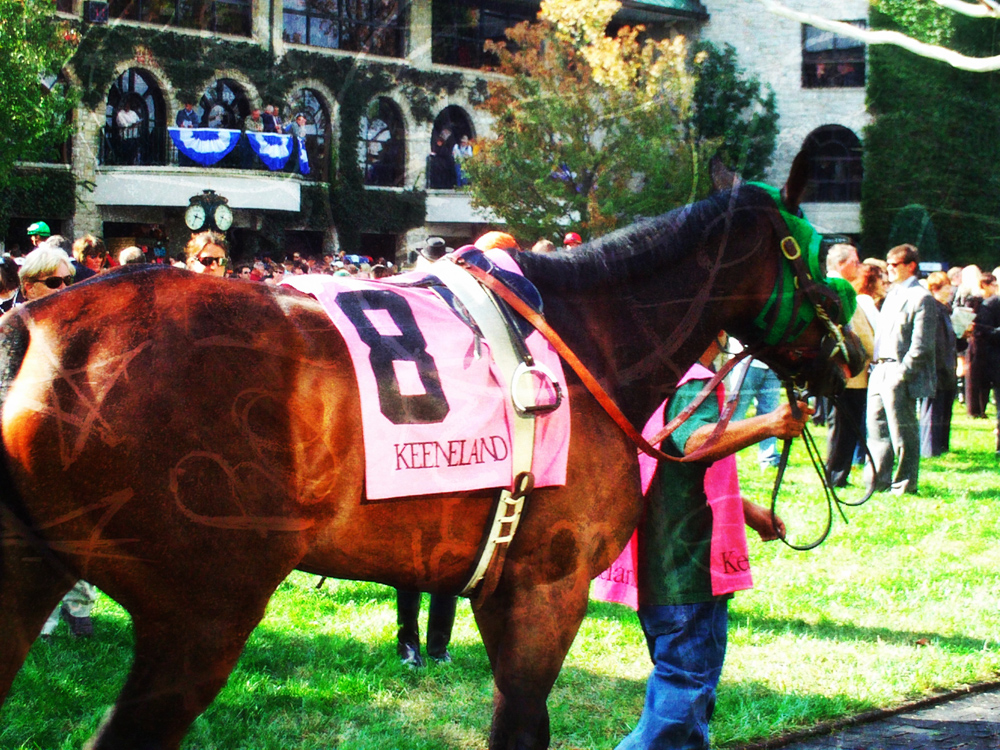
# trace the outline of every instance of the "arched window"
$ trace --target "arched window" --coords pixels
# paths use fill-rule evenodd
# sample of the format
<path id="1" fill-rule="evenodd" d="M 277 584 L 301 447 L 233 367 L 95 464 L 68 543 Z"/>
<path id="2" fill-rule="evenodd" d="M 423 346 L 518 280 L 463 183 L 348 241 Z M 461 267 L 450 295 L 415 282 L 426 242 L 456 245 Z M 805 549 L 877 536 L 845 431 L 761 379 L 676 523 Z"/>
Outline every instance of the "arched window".
<path id="1" fill-rule="evenodd" d="M 434 189 L 450 189 L 467 184 L 467 180 L 456 164 L 464 158 L 466 151 L 471 151 L 471 141 L 475 135 L 471 120 L 466 112 L 460 106 L 451 105 L 441 111 L 434 121 L 426 166 L 427 186 Z"/>
<path id="2" fill-rule="evenodd" d="M 199 114 L 201 127 L 228 129 L 241 129 L 244 118 L 250 113 L 250 106 L 246 95 L 242 87 L 232 79 L 218 79 L 203 94 L 198 106 L 195 110 Z"/>
<path id="3" fill-rule="evenodd" d="M 329 148 L 331 129 L 329 113 L 324 101 L 319 93 L 311 89 L 304 88 L 295 92 L 290 101 L 291 107 L 285 119 L 290 122 L 299 114 L 305 115 L 307 132 L 306 143 L 310 166 L 316 179 L 323 181 L 328 180 Z"/>
<path id="4" fill-rule="evenodd" d="M 364 181 L 366 185 L 381 186 L 401 186 L 405 178 L 405 131 L 402 116 L 396 104 L 386 97 L 379 97 L 370 104 L 366 113 L 361 119 L 358 146 L 359 164 L 364 172 Z"/>
<path id="5" fill-rule="evenodd" d="M 861 186 L 863 175 L 861 142 L 850 129 L 835 125 L 828 125 L 813 131 L 806 139 L 803 147 L 809 159 L 809 177 L 804 200 L 815 202 L 859 202 L 861 197 Z"/>
<path id="6" fill-rule="evenodd" d="M 166 137 L 165 133 L 166 117 L 164 98 L 153 77 L 147 72 L 137 68 L 130 68 L 120 75 L 109 91 L 106 104 L 106 123 L 103 131 L 101 163 L 113 165 L 161 165 L 166 163 Z"/>

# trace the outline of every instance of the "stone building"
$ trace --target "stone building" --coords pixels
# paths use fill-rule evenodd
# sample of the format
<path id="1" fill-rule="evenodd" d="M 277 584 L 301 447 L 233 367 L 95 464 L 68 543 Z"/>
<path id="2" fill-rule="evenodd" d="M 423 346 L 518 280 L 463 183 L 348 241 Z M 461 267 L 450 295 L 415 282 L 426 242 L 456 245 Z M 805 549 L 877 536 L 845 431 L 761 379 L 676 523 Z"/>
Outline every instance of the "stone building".
<path id="1" fill-rule="evenodd" d="M 861 137 L 869 119 L 865 106 L 865 46 L 861 43 L 772 15 L 755 3 L 744 0 L 702 0 L 709 17 L 701 29 L 701 37 L 718 45 L 729 44 L 736 48 L 741 64 L 774 90 L 780 117 L 777 147 L 767 181 L 779 185 L 788 174 L 792 161 L 802 148 L 811 154 L 811 180 L 804 212 L 821 232 L 856 237 L 860 232 L 860 202 L 862 175 Z M 865 25 L 868 12 L 868 0 L 841 0 L 835 4 L 820 0 L 788 0 L 785 4 L 796 10 L 832 19 Z"/>
<path id="2" fill-rule="evenodd" d="M 80 22 L 80 45 L 65 74 L 84 94 L 75 114 L 76 130 L 63 164 L 27 164 L 22 167 L 33 187 L 18 201 L 6 241 L 24 246 L 27 223 L 41 219 L 69 237 L 89 232 L 103 236 L 111 248 L 137 243 L 163 255 L 177 252 L 190 234 L 183 217 L 190 199 L 209 189 L 227 198 L 235 218 L 229 233 L 236 256 L 343 249 L 396 259 L 432 233 L 460 245 L 490 225 L 491 217 L 471 208 L 467 194 L 456 188 L 451 152 L 458 139 L 489 136 L 491 124 L 476 107 L 487 87 L 483 41 L 503 38 L 504 28 L 537 14 L 538 0 L 352 0 L 110 0 L 57 0 L 59 15 Z M 795 152 L 805 144 L 817 152 L 815 202 L 808 214 L 828 232 L 856 233 L 860 161 L 858 136 L 864 123 L 864 48 L 860 48 L 860 72 L 835 79 L 828 73 L 858 49 L 842 48 L 739 0 L 654 0 L 626 2 L 615 23 L 645 23 L 654 34 L 682 33 L 736 46 L 742 64 L 775 88 L 780 109 L 781 139 L 771 177 L 782 179 Z M 846 0 L 836 12 L 846 20 L 863 20 L 866 6 L 859 0 Z M 824 13 L 822 3 L 803 0 L 796 5 Z M 304 128 L 288 134 L 297 114 L 305 115 Z M 268 134 L 273 118 L 281 122 L 283 133 Z"/>

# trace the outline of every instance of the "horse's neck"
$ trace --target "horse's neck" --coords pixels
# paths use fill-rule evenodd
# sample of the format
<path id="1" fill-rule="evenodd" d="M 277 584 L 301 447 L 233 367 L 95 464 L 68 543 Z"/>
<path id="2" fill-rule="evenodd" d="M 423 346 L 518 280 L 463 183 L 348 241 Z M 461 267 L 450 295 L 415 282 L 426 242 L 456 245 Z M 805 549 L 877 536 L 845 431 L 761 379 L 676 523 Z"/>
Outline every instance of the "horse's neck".
<path id="1" fill-rule="evenodd" d="M 669 286 L 676 300 L 653 303 L 641 295 L 609 294 L 598 291 L 546 297 L 546 318 L 612 396 L 633 424 L 642 424 L 709 345 L 722 326 L 721 313 L 708 304 L 712 296 L 709 289 L 694 284 Z"/>

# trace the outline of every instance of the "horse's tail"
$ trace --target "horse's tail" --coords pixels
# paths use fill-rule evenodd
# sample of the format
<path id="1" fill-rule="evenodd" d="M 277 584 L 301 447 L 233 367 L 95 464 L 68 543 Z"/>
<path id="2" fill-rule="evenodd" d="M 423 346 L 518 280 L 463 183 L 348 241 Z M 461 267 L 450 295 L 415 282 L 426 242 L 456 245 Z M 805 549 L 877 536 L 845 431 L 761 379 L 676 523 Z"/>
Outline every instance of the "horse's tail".
<path id="1" fill-rule="evenodd" d="M 22 497 L 16 488 L 4 447 L 1 421 L 0 424 L 0 528 L 5 528 L 20 537 L 60 572 L 68 573 L 65 566 L 55 555 L 48 544 L 33 530 L 29 514 Z M 22 366 L 30 340 L 30 333 L 23 314 L 13 313 L 6 316 L 0 324 L 0 417 L 2 417 L 10 389 Z M 10 554 L 11 547 L 0 544 L 0 576 L 4 575 L 3 554 Z"/>

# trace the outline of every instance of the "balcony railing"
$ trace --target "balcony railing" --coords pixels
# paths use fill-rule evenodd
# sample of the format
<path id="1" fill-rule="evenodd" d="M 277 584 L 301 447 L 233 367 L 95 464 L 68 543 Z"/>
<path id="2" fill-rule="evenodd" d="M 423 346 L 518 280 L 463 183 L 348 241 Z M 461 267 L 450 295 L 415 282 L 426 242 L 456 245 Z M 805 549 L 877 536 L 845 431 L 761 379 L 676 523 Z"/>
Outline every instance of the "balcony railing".
<path id="1" fill-rule="evenodd" d="M 117 128 L 105 126 L 101 130 L 99 156 L 99 164 L 106 166 L 171 166 L 196 169 L 205 168 L 181 154 L 168 134 L 167 126 L 153 127 L 131 139 L 122 138 Z M 244 135 L 231 152 L 211 166 L 222 169 L 276 171 L 269 169 L 251 148 Z M 327 182 L 329 177 L 325 140 L 315 135 L 306 136 L 306 149 L 309 159 L 310 173 L 302 176 L 305 180 Z M 287 173 L 299 173 L 298 161 L 292 157 L 280 172 Z"/>

